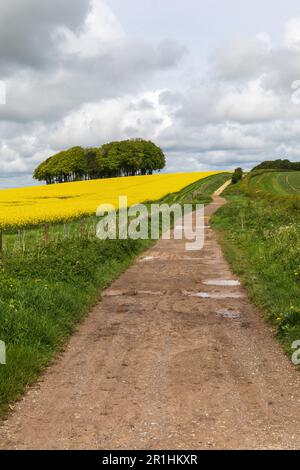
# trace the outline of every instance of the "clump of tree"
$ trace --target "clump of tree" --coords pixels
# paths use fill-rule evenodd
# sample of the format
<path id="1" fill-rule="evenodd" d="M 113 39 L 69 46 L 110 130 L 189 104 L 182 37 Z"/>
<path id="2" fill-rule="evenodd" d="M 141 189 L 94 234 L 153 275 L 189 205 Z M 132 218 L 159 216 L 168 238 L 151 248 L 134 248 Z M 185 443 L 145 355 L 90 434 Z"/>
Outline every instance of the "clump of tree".
<path id="1" fill-rule="evenodd" d="M 300 162 L 292 162 L 287 159 L 276 159 L 278 160 L 269 161 L 265 161 L 261 163 L 252 169 L 252 171 L 261 170 L 265 170 L 269 169 L 276 170 L 283 170 L 300 171 Z"/>
<path id="2" fill-rule="evenodd" d="M 236 168 L 234 172 L 232 178 L 232 184 L 237 184 L 241 179 L 242 181 L 243 176 L 243 172 L 242 168 Z"/>
<path id="3" fill-rule="evenodd" d="M 166 163 L 164 154 L 161 149 L 152 142 L 139 139 L 118 141 L 105 144 L 99 148 L 89 148 L 75 147 L 58 153 L 44 161 L 35 169 L 33 177 L 40 181 L 44 181 L 48 184 L 103 178 L 123 176 L 148 175 L 155 171 L 163 169 Z"/>

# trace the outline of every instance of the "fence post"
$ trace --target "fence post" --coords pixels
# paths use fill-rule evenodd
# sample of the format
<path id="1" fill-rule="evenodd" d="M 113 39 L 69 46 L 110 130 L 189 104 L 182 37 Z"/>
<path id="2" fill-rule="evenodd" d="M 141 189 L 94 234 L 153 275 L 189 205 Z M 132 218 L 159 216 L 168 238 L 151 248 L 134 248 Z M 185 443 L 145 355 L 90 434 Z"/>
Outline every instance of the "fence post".
<path id="1" fill-rule="evenodd" d="M 80 227 L 80 237 L 83 238 L 84 238 L 85 232 L 85 223 L 83 222 L 81 222 Z"/>
<path id="2" fill-rule="evenodd" d="M 23 254 L 25 253 L 26 249 L 26 244 L 25 239 L 26 235 L 26 231 L 24 228 L 22 231 L 22 248 Z"/>
<path id="3" fill-rule="evenodd" d="M 3 250 L 3 232 L 1 228 L 0 229 L 0 254 L 2 254 Z"/>
<path id="4" fill-rule="evenodd" d="M 64 222 L 63 229 L 63 238 L 66 239 L 67 237 L 67 227 L 66 222 Z"/>
<path id="5" fill-rule="evenodd" d="M 49 242 L 49 224 L 45 224 L 44 231 L 44 242 L 45 246 L 48 246 Z"/>
<path id="6" fill-rule="evenodd" d="M 22 242 L 21 231 L 19 228 L 18 233 L 18 240 L 19 250 L 21 253 L 22 246 Z"/>

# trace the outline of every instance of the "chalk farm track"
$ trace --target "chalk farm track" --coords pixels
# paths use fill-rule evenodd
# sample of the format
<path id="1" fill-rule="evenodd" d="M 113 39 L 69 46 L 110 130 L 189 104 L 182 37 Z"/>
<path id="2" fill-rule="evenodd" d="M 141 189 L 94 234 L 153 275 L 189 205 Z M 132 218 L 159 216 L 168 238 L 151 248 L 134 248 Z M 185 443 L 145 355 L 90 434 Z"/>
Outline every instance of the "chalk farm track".
<path id="1" fill-rule="evenodd" d="M 300 376 L 273 337 L 273 331 L 262 319 L 260 313 L 249 303 L 246 293 L 232 274 L 217 242 L 217 236 L 210 228 L 206 228 L 205 248 L 199 252 L 185 252 L 185 241 L 160 241 L 137 260 L 135 264 L 105 291 L 102 300 L 79 327 L 77 332 L 71 339 L 65 351 L 45 373 L 38 384 L 31 388 L 0 428 L 1 447 L 5 449 L 104 449 L 292 449 L 300 447 Z M 206 225 L 211 214 L 224 202 L 219 195 L 215 195 L 213 204 L 206 208 Z"/>

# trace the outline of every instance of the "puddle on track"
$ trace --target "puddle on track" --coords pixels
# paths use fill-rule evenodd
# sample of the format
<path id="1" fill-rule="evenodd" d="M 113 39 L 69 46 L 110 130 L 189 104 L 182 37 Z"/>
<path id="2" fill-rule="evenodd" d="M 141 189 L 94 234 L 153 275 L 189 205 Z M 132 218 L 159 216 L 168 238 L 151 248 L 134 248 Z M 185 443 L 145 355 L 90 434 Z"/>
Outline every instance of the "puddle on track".
<path id="1" fill-rule="evenodd" d="M 211 280 L 203 281 L 204 286 L 205 285 L 212 286 L 223 286 L 227 287 L 240 286 L 240 282 L 237 280 L 231 280 L 217 279 L 213 279 Z"/>
<path id="2" fill-rule="evenodd" d="M 115 297 L 126 296 L 147 295 L 158 296 L 162 296 L 166 293 L 162 291 L 139 290 L 129 289 L 128 290 L 124 289 L 125 290 L 119 289 L 121 290 L 115 289 L 111 289 L 104 292 L 103 291 L 102 297 Z"/>
<path id="3" fill-rule="evenodd" d="M 216 314 L 219 318 L 220 317 L 228 319 L 237 319 L 241 318 L 241 316 L 240 312 L 228 309 L 220 309 L 222 310 L 218 310 Z"/>
<path id="4" fill-rule="evenodd" d="M 196 297 L 206 299 L 213 299 L 217 300 L 226 299 L 237 299 L 244 298 L 244 295 L 239 293 L 217 293 L 211 292 L 213 293 L 203 292 L 194 292 L 182 291 L 183 295 L 186 295 L 192 297 Z"/>
<path id="5" fill-rule="evenodd" d="M 203 261 L 203 258 L 199 257 L 171 255 L 157 255 L 155 256 L 148 256 L 140 259 L 139 262 L 160 261 Z"/>

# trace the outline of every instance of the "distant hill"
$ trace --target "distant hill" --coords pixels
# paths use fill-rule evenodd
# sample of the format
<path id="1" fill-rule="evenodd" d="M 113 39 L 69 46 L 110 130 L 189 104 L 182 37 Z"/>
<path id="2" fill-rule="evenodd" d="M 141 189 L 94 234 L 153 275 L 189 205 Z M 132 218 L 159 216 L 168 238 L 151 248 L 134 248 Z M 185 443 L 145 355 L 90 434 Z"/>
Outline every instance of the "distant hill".
<path id="1" fill-rule="evenodd" d="M 287 159 L 276 159 L 278 160 L 269 161 L 265 161 L 260 164 L 252 169 L 252 171 L 268 169 L 281 170 L 300 171 L 300 162 L 291 162 Z"/>

